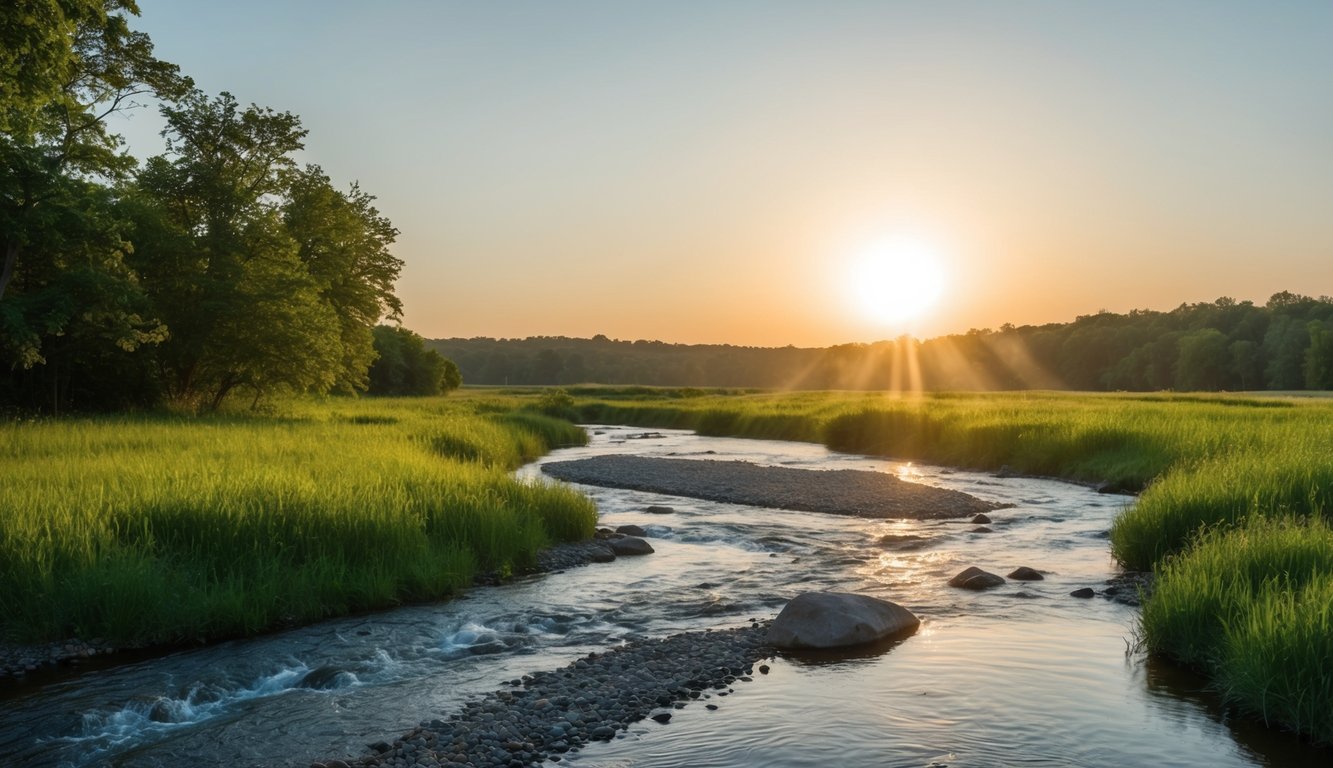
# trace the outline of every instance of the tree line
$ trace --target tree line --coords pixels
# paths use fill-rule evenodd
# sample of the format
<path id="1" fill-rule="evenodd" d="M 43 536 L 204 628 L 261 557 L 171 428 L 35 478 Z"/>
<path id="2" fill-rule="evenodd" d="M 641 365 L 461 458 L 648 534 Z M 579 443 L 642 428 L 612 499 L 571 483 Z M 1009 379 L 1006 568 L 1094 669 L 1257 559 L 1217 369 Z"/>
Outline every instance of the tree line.
<path id="1" fill-rule="evenodd" d="M 380 356 L 376 343 L 396 343 L 398 367 L 409 363 L 398 334 L 374 331 L 379 321 L 402 313 L 393 286 L 402 264 L 389 250 L 398 232 L 359 186 L 337 187 L 320 167 L 296 162 L 307 133 L 296 115 L 255 105 L 243 106 L 229 93 L 204 94 L 175 65 L 156 58 L 150 38 L 128 24 L 139 11 L 133 0 L 11 0 L 0 12 L 0 230 L 5 255 L 0 273 L 0 404 L 51 409 L 145 406 L 168 401 L 214 410 L 232 396 L 257 400 L 277 391 L 354 392 L 369 388 L 371 364 Z M 151 97 L 166 120 L 164 153 L 141 162 L 130 156 L 111 127 L 112 118 Z M 429 369 L 411 374 L 443 382 L 444 364 L 420 352 L 412 359 Z M 379 377 L 402 383 L 405 373 Z"/>
<path id="2" fill-rule="evenodd" d="M 456 362 L 468 383 L 501 385 L 602 384 L 810 389 L 921 390 L 989 390 L 1042 389 L 1154 391 L 1160 390 L 1205 391 L 1333 389 L 1333 299 L 1281 292 L 1262 305 L 1225 297 L 1212 302 L 1184 304 L 1170 311 L 1135 310 L 1124 314 L 1105 312 L 1079 317 L 1072 322 L 978 330 L 921 341 L 907 337 L 868 344 L 847 344 L 824 348 L 772 348 L 613 340 L 601 335 L 588 339 L 537 337 L 522 339 L 459 338 L 428 340 L 427 345 Z"/>

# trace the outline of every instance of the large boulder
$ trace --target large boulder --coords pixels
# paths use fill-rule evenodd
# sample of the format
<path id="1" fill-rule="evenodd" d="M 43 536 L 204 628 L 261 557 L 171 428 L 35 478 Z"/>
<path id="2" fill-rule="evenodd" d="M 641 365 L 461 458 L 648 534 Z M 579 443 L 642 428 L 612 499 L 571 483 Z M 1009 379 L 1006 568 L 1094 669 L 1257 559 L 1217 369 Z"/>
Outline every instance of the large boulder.
<path id="1" fill-rule="evenodd" d="M 909 634 L 918 628 L 920 621 L 912 612 L 892 602 L 865 595 L 829 592 L 803 593 L 787 603 L 771 625 L 767 637 L 769 645 L 785 649 L 817 649 L 859 645 L 901 634 Z"/>

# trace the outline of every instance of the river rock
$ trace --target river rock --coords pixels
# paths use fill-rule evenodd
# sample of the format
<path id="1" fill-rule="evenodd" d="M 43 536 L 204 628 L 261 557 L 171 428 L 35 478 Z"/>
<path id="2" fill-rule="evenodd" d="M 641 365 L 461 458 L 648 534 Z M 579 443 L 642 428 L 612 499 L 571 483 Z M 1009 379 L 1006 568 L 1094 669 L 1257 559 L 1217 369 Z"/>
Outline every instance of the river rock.
<path id="1" fill-rule="evenodd" d="M 991 518 L 983 513 L 979 513 L 971 519 L 971 523 L 980 525 L 989 524 L 993 522 Z"/>
<path id="2" fill-rule="evenodd" d="M 647 536 L 646 530 L 639 526 L 630 524 L 618 526 L 615 530 L 616 533 L 624 534 L 630 536 L 643 537 Z"/>
<path id="3" fill-rule="evenodd" d="M 613 562 L 616 558 L 616 554 L 610 547 L 603 543 L 603 545 L 591 550 L 588 556 L 589 562 L 600 563 Z"/>
<path id="4" fill-rule="evenodd" d="M 1044 580 L 1044 576 L 1038 571 L 1026 566 L 1021 566 L 1008 574 L 1008 578 L 1023 581 L 1029 581 Z"/>
<path id="5" fill-rule="evenodd" d="M 966 569 L 949 580 L 948 585 L 956 587 L 973 590 L 982 590 L 1001 585 L 1005 583 L 1005 578 L 973 566 Z"/>
<path id="6" fill-rule="evenodd" d="M 650 554 L 655 551 L 651 545 L 643 539 L 631 536 L 626 536 L 622 538 L 611 539 L 606 542 L 613 552 L 618 556 L 633 556 Z"/>
<path id="7" fill-rule="evenodd" d="M 917 629 L 921 621 L 906 608 L 891 602 L 866 595 L 829 592 L 803 593 L 789 601 L 773 622 L 767 634 L 767 642 L 775 647 L 789 649 L 831 648 L 858 645 L 901 634 L 909 634 Z"/>
<path id="8" fill-rule="evenodd" d="M 972 533 L 994 533 L 994 530 L 987 526 L 976 526 L 969 531 Z"/>
<path id="9" fill-rule="evenodd" d="M 1070 596 L 1077 598 L 1086 599 L 1094 597 L 1096 593 L 1092 588 L 1085 587 L 1075 590 L 1070 593 Z"/>
<path id="10" fill-rule="evenodd" d="M 321 666 L 307 672 L 298 683 L 296 687 L 318 690 L 331 690 L 337 687 L 340 682 L 339 677 L 345 674 L 344 670 L 334 666 Z"/>
<path id="11" fill-rule="evenodd" d="M 649 505 L 645 511 L 650 514 L 671 514 L 675 512 L 674 508 L 666 505 Z"/>

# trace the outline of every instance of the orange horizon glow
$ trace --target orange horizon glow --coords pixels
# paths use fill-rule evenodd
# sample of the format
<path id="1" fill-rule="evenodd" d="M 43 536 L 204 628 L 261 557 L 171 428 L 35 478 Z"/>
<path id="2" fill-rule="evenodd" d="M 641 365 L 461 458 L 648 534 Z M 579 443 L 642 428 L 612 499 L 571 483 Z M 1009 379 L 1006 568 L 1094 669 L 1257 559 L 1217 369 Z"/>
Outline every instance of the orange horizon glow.
<path id="1" fill-rule="evenodd" d="M 1276 292 L 1333 295 L 1333 232 L 1326 208 L 1333 195 L 1326 73 L 1333 70 L 1333 3 L 1224 4 L 1201 15 L 1195 4 L 770 3 L 758 14 L 750 4 L 528 4 L 386 3 L 328 5 L 314 28 L 299 8 L 247 0 L 215 5 L 141 0 L 140 29 L 204 89 L 298 114 L 310 132 L 302 160 L 320 164 L 333 178 L 356 179 L 400 231 L 402 324 L 428 338 L 557 336 L 779 347 L 824 347 L 910 335 L 921 340 L 980 328 L 1065 322 L 1100 311 L 1161 310 L 1227 296 L 1260 304 Z M 937 300 L 900 312 L 902 297 L 871 311 L 848 288 L 847 259 L 869 243 L 917 232 L 939 247 L 944 276 Z M 149 108 L 117 128 L 141 159 L 161 153 L 160 121 Z M 929 291 L 930 278 L 909 279 L 908 299 Z"/>

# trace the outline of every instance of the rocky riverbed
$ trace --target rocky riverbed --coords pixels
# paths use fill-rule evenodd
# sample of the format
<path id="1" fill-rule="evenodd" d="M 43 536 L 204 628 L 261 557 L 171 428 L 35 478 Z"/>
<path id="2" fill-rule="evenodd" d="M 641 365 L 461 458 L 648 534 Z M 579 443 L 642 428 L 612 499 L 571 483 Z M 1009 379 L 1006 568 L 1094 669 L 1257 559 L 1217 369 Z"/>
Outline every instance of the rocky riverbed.
<path id="1" fill-rule="evenodd" d="M 350 765 L 392 768 L 435 767 L 460 768 L 519 767 L 560 760 L 562 755 L 593 741 L 609 741 L 631 724 L 649 718 L 666 725 L 675 710 L 689 704 L 718 708 L 708 700 L 727 696 L 736 684 L 750 681 L 756 664 L 773 653 L 764 642 L 768 622 L 754 622 L 748 627 L 718 631 L 688 632 L 661 639 L 638 640 L 604 653 L 593 653 L 558 670 L 528 675 L 466 706 L 448 718 L 424 722 L 392 743 L 382 742 L 370 746 L 371 754 L 352 761 L 337 759 L 312 764 L 312 768 L 346 768 Z"/>
<path id="2" fill-rule="evenodd" d="M 543 463 L 541 471 L 560 480 L 604 487 L 622 488 L 754 506 L 882 519 L 934 520 L 966 517 L 1008 506 L 980 499 L 963 492 L 903 481 L 890 474 L 852 469 L 818 470 L 763 466 L 740 461 L 702 461 L 621 455 L 606 455 L 576 460 Z"/>

